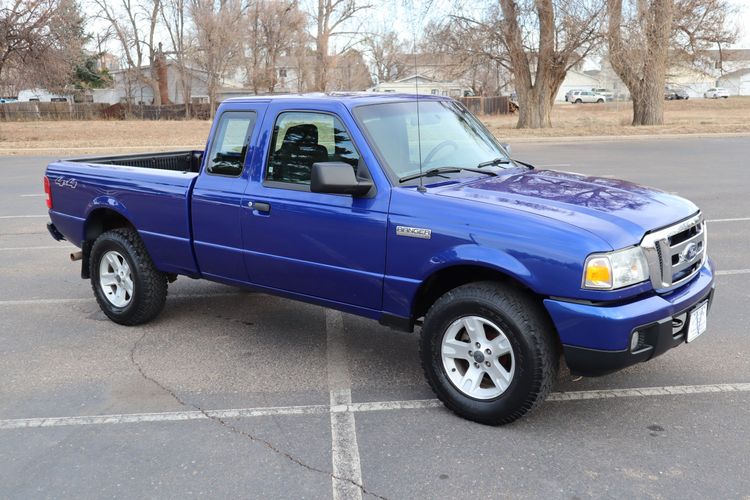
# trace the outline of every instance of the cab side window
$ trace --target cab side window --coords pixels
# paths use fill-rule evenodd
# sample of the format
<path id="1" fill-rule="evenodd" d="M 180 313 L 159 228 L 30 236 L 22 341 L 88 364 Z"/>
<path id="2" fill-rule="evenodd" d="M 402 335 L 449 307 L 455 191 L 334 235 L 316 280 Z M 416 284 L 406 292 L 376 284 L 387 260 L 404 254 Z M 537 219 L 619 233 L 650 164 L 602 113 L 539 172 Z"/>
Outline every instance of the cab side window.
<path id="1" fill-rule="evenodd" d="M 305 112 L 287 112 L 279 115 L 274 128 L 274 134 L 265 177 L 266 181 L 271 181 L 306 185 L 310 184 L 313 163 L 321 162 L 336 161 L 350 163 L 356 170 L 360 157 L 348 133 L 339 119 L 333 115 L 323 113 Z"/>
<path id="2" fill-rule="evenodd" d="M 213 175 L 238 176 L 242 173 L 248 148 L 248 144 L 253 131 L 257 116 L 255 112 L 229 112 L 222 113 L 206 164 L 206 172 Z"/>

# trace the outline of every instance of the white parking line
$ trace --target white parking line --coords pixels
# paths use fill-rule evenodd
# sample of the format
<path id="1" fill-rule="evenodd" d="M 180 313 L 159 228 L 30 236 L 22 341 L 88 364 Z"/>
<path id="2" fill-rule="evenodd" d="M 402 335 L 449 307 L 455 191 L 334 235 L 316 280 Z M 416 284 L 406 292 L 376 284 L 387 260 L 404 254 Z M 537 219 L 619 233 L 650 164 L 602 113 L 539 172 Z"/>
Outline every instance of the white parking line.
<path id="1" fill-rule="evenodd" d="M 44 193 L 35 193 L 33 194 L 22 194 L 18 196 L 24 198 L 27 197 L 44 197 L 47 195 Z"/>
<path id="2" fill-rule="evenodd" d="M 9 300 L 0 300 L 0 306 L 14 306 L 33 305 L 56 304 L 79 303 L 90 302 L 95 304 L 94 297 L 88 298 L 49 299 L 31 299 Z M 233 296 L 241 296 L 246 294 L 240 292 L 219 292 L 215 293 L 185 294 L 169 294 L 168 299 L 205 299 L 226 297 Z"/>
<path id="3" fill-rule="evenodd" d="M 78 248 L 71 245 L 58 245 L 54 246 L 41 246 L 19 247 L 10 247 L 0 248 L 0 251 L 22 251 L 39 250 L 58 249 L 62 249 L 67 251 L 72 250 Z"/>
<path id="4" fill-rule="evenodd" d="M 750 383 L 737 383 L 733 384 L 718 384 L 696 385 L 672 386 L 618 389 L 602 390 L 580 391 L 553 393 L 548 397 L 547 401 L 569 401 L 597 399 L 640 397 L 678 395 L 685 395 L 714 393 L 750 392 Z"/>
<path id="5" fill-rule="evenodd" d="M 713 223 L 731 222 L 750 221 L 750 217 L 743 217 L 741 218 L 734 218 L 714 219 L 710 219 L 706 222 Z"/>
<path id="6" fill-rule="evenodd" d="M 198 411 L 166 412 L 62 417 L 0 419 L 0 430 L 70 426 L 107 425 L 135 423 L 164 422 L 174 422 L 205 419 L 209 418 L 236 419 L 282 415 L 317 415 L 329 412 L 333 414 L 350 414 L 363 412 L 426 409 L 442 407 L 441 403 L 436 399 L 414 400 L 354 403 L 334 405 L 311 405 L 210 410 L 205 413 Z M 561 392 L 552 393 L 547 397 L 547 402 L 559 402 L 622 398 L 673 396 L 686 396 L 700 394 L 733 393 L 750 392 L 750 383 L 731 383 L 725 384 L 690 385 Z"/>
<path id="7" fill-rule="evenodd" d="M 50 216 L 46 214 L 44 215 L 6 215 L 0 216 L 0 219 L 7 219 L 26 218 L 45 218 Z"/>
<path id="8" fill-rule="evenodd" d="M 362 499 L 362 477 L 354 414 L 349 408 L 352 404 L 351 395 L 351 382 L 347 358 L 342 312 L 326 309 L 325 313 L 327 338 L 326 349 L 328 383 L 330 394 L 330 407 L 340 408 L 345 411 L 330 411 L 332 449 L 332 488 L 334 500 L 345 499 Z"/>
<path id="9" fill-rule="evenodd" d="M 717 276 L 718 275 L 733 275 L 750 274 L 750 269 L 739 269 L 737 270 L 720 270 L 716 271 Z"/>

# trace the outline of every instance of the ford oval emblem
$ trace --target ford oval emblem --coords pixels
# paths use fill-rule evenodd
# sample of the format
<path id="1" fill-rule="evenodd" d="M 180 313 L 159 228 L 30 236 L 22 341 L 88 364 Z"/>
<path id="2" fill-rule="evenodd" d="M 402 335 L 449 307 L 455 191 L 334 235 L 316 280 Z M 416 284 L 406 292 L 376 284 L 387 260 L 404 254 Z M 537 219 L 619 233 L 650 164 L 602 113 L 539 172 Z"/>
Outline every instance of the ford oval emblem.
<path id="1" fill-rule="evenodd" d="M 689 243 L 683 250 L 680 254 L 681 259 L 685 262 L 693 260 L 697 256 L 698 252 L 698 245 L 695 243 Z"/>

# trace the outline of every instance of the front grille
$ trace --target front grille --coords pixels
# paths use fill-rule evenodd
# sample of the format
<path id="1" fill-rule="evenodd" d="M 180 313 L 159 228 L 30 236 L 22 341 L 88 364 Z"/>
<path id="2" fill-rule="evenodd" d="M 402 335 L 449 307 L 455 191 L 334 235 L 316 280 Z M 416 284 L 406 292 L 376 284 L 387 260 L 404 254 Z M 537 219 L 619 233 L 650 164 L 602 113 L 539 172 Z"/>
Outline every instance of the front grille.
<path id="1" fill-rule="evenodd" d="M 663 229 L 658 230 L 646 235 L 641 244 L 649 264 L 650 277 L 655 289 L 662 290 L 674 288 L 691 279 L 701 268 L 706 258 L 707 252 L 706 225 L 700 213 L 688 219 Z"/>

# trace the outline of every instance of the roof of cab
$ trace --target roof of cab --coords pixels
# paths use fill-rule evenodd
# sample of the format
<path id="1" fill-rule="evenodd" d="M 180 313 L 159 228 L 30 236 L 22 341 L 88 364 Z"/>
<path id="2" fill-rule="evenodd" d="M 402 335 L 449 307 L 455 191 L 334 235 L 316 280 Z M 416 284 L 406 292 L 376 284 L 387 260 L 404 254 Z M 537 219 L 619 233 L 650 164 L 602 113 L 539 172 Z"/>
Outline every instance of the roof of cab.
<path id="1" fill-rule="evenodd" d="M 358 92 L 345 93 L 344 92 L 335 92 L 331 93 L 316 93 L 294 94 L 266 95 L 235 97 L 224 100 L 222 103 L 287 101 L 296 101 L 303 100 L 313 103 L 317 102 L 322 103 L 339 102 L 350 108 L 361 105 L 390 102 L 399 102 L 420 100 L 450 100 L 450 98 L 441 96 L 427 95 L 404 94 L 390 93 Z"/>

